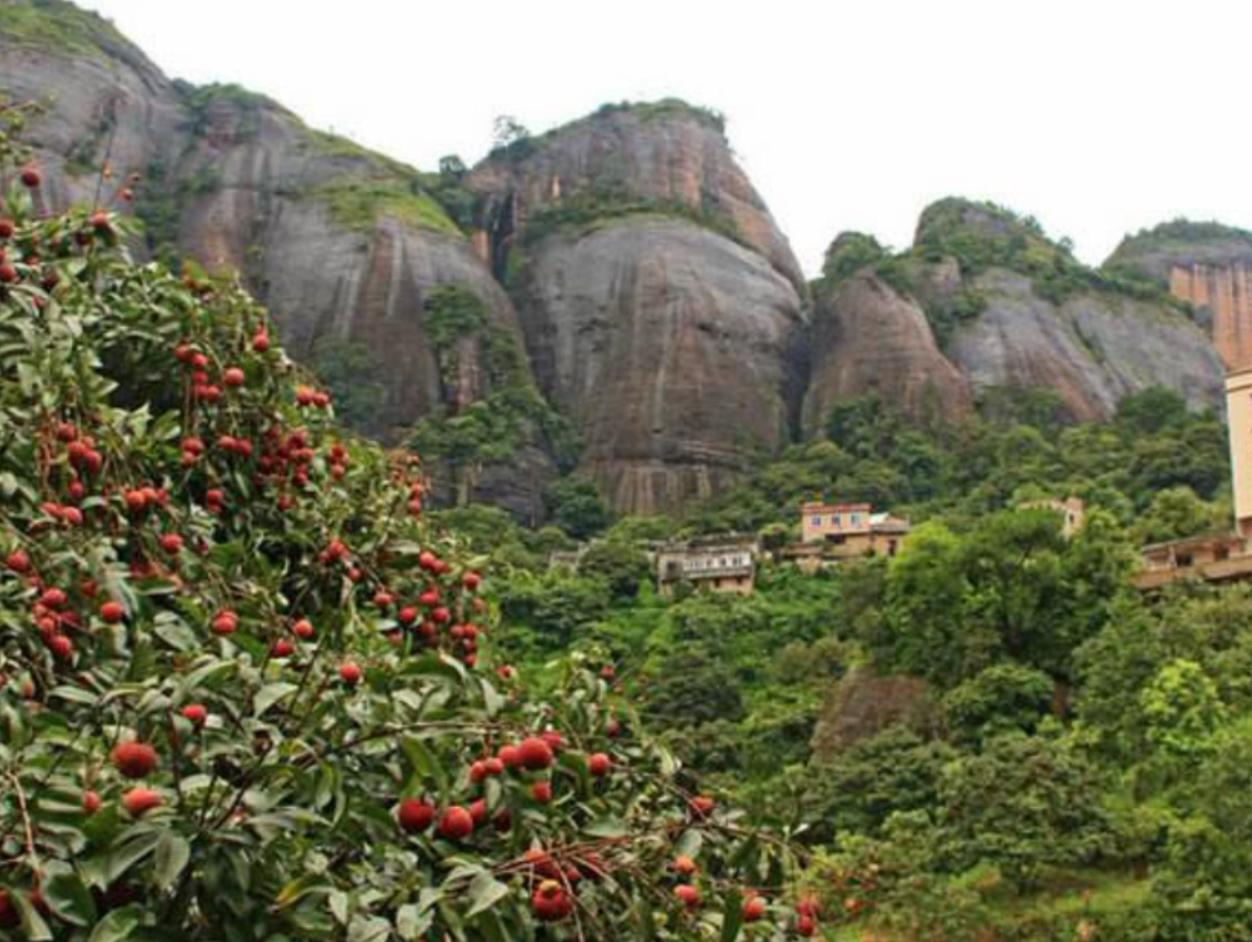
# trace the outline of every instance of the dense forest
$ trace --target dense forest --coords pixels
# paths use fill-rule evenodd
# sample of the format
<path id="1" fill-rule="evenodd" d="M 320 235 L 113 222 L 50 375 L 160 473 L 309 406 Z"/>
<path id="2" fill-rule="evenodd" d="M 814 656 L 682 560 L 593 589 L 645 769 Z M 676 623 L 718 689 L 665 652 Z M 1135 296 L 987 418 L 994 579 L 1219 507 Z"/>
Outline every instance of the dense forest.
<path id="1" fill-rule="evenodd" d="M 537 531 L 516 527 L 498 510 L 480 506 L 442 511 L 439 517 L 491 551 L 504 576 L 496 585 L 503 620 L 499 641 L 523 671 L 542 678 L 547 662 L 573 648 L 612 665 L 613 683 L 641 704 L 642 717 L 684 761 L 726 789 L 751 815 L 813 850 L 808 875 L 846 938 L 951 939 L 1238 939 L 1249 921 L 1247 789 L 1252 741 L 1246 676 L 1252 651 L 1252 595 L 1242 587 L 1181 586 L 1145 599 L 1128 582 L 1140 544 L 1229 527 L 1227 450 L 1221 417 L 1192 413 L 1170 392 L 1153 390 L 1125 399 L 1112 423 L 1061 425 L 1051 395 L 1008 391 L 985 398 L 975 419 L 956 425 L 907 423 L 871 398 L 842 404 L 829 417 L 823 436 L 763 465 L 743 485 L 679 518 L 610 518 L 591 488 L 569 479 L 550 494 L 553 525 Z M 643 549 L 651 540 L 728 530 L 757 531 L 776 545 L 797 536 L 799 501 L 820 497 L 869 501 L 911 518 L 915 527 L 901 553 L 810 575 L 765 560 L 751 597 L 693 592 L 659 598 Z M 1037 498 L 1073 494 L 1086 501 L 1087 523 L 1067 540 L 1058 513 L 1020 506 Z M 576 570 L 548 564 L 549 553 L 590 540 Z"/>

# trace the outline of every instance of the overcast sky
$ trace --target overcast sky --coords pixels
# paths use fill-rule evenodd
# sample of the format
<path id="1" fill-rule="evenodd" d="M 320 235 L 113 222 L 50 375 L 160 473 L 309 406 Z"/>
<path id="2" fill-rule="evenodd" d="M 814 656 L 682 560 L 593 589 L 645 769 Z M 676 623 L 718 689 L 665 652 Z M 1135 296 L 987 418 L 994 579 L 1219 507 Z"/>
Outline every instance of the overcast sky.
<path id="1" fill-rule="evenodd" d="M 748 3 L 679 0 L 426 2 L 414 0 L 79 0 L 112 19 L 169 74 L 196 82 L 236 82 L 280 100 L 314 126 L 331 130 L 429 170 L 448 152 L 475 162 L 490 146 L 493 117 L 507 112 L 536 132 L 579 116 L 604 102 L 677 96 L 724 112 L 730 142 L 810 273 L 817 271 L 826 244 L 842 229 L 864 229 L 897 248 L 908 244 L 920 209 L 949 193 L 991 199 L 1037 217 L 1051 234 L 1071 236 L 1082 259 L 1099 263 L 1125 233 L 1179 215 L 1252 227 L 1248 103 L 1252 4 L 1246 0 L 1173 2 L 1107 0 L 776 0 Z"/>

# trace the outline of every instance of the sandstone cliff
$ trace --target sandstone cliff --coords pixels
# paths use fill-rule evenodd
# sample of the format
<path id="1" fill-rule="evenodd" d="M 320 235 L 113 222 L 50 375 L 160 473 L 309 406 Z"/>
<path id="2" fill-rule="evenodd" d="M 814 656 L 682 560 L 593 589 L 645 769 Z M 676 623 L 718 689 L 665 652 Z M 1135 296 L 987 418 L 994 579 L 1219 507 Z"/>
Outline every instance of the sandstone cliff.
<path id="1" fill-rule="evenodd" d="M 719 489 L 758 457 L 772 453 L 787 440 L 803 387 L 796 348 L 803 325 L 800 271 L 781 233 L 731 156 L 725 140 L 709 115 L 678 103 L 609 108 L 579 122 L 495 154 L 474 170 L 467 184 L 481 196 L 480 226 L 489 236 L 492 255 L 515 300 L 538 382 L 550 399 L 570 417 L 585 442 L 582 464 L 618 511 L 645 513 L 669 510 Z"/>
<path id="2" fill-rule="evenodd" d="M 1144 277 L 1168 288 L 1174 296 L 1195 306 L 1202 322 L 1209 326 L 1213 342 L 1227 368 L 1252 367 L 1252 233 L 1216 223 L 1195 223 L 1177 220 L 1125 238 L 1106 263 L 1108 270 Z"/>
<path id="3" fill-rule="evenodd" d="M 810 381 L 804 405 L 804 428 L 813 434 L 838 401 L 872 394 L 913 418 L 936 417 L 952 419 L 967 414 L 972 404 L 967 378 L 940 352 L 920 303 L 890 285 L 868 267 L 832 284 L 821 284 L 816 291 L 811 344 L 812 365 Z"/>

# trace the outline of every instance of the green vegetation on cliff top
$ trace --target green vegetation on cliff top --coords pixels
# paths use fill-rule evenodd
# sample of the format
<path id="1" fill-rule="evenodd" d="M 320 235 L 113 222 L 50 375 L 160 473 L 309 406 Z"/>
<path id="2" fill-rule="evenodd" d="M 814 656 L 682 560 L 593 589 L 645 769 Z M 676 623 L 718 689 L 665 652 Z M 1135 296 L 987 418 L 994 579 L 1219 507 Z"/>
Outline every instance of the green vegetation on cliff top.
<path id="1" fill-rule="evenodd" d="M 390 217 L 410 225 L 448 234 L 461 235 L 461 231 L 437 202 L 413 183 L 398 179 L 362 178 L 353 174 L 345 174 L 310 191 L 309 195 L 325 203 L 335 221 L 352 229 L 367 230 L 381 217 Z"/>
<path id="2" fill-rule="evenodd" d="M 129 43 L 110 22 L 97 14 L 82 9 L 67 0 L 3 0 L 0 5 L 3 38 L 20 44 L 59 52 L 99 57 L 105 54 L 102 43 L 112 47 L 130 47 Z"/>

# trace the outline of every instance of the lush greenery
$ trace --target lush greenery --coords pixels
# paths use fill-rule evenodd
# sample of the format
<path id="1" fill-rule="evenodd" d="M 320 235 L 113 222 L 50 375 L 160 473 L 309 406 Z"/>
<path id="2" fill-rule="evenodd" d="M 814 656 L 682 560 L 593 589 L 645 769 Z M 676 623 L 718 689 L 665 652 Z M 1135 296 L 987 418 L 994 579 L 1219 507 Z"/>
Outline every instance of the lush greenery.
<path id="1" fill-rule="evenodd" d="M 493 322 L 485 302 L 465 287 L 450 285 L 431 290 L 425 306 L 424 328 L 437 360 L 441 387 L 440 402 L 431 414 L 418 421 L 410 441 L 419 452 L 443 464 L 452 483 L 457 506 L 468 503 L 486 468 L 517 458 L 525 446 L 539 447 L 556 457 L 559 467 L 567 470 L 577 457 L 578 443 L 565 421 L 547 404 L 530 379 L 517 338 L 505 328 Z"/>
<path id="2" fill-rule="evenodd" d="M 421 502 L 427 484 L 419 457 L 343 438 L 328 394 L 300 375 L 277 345 L 264 311 L 235 285 L 132 264 L 122 248 L 130 223 L 101 209 L 36 215 L 29 193 L 40 185 L 37 168 L 7 169 L 27 157 L 0 133 L 0 180 L 10 181 L 0 212 L 0 646 L 0 934 L 33 942 L 120 942 L 126 940 L 706 939 L 771 938 L 798 919 L 790 885 L 793 849 L 721 804 L 667 750 L 642 736 L 636 712 L 583 655 L 563 659 L 539 680 L 487 655 L 486 637 L 500 630 L 481 567 L 462 536 L 428 520 Z M 19 124 L 24 109 L 0 106 L 0 124 Z"/>
<path id="3" fill-rule="evenodd" d="M 326 204 L 333 218 L 342 225 L 356 229 L 370 229 L 381 217 L 389 217 L 414 226 L 452 234 L 460 234 L 460 230 L 436 200 L 422 190 L 415 180 L 410 181 L 394 178 L 363 179 L 354 174 L 321 185 L 310 191 L 312 197 Z"/>
<path id="4" fill-rule="evenodd" d="M 506 564 L 497 593 L 506 626 L 498 642 L 532 672 L 571 647 L 613 667 L 603 675 L 640 702 L 643 717 L 678 755 L 735 794 L 749 812 L 813 848 L 810 878 L 839 939 L 952 940 L 1087 938 L 1228 940 L 1247 916 L 1244 753 L 1252 747 L 1252 592 L 1182 586 L 1155 600 L 1140 596 L 1128 582 L 1138 543 L 1227 526 L 1225 431 L 1216 415 L 1190 413 L 1177 395 L 1151 390 L 1125 400 L 1112 422 L 1064 425 L 1052 396 L 1008 391 L 985 398 L 979 418 L 960 425 L 907 423 L 872 399 L 842 403 L 829 417 L 825 435 L 765 464 L 741 486 L 676 520 L 623 519 L 606 526 L 583 484 L 570 483 L 555 526 L 534 532 L 483 519 Z M 812 497 L 863 499 L 912 517 L 915 528 L 901 553 L 810 575 L 766 560 L 749 598 L 684 591 L 658 598 L 642 552 L 651 540 L 703 532 L 753 529 L 773 545 L 796 538 L 796 504 Z M 925 695 L 895 722 L 872 722 L 876 676 L 921 678 Z M 1071 493 L 1086 500 L 1086 524 L 1067 540 L 1057 511 L 1023 504 Z M 546 555 L 590 536 L 579 559 L 549 568 Z M 860 700 L 849 703 L 837 693 L 856 675 Z"/>
<path id="5" fill-rule="evenodd" d="M 102 45 L 112 47 L 123 45 L 125 41 L 111 23 L 97 14 L 82 9 L 68 0 L 16 0 L 4 6 L 3 26 L 6 40 L 64 53 L 70 52 L 91 57 L 103 57 Z"/>

